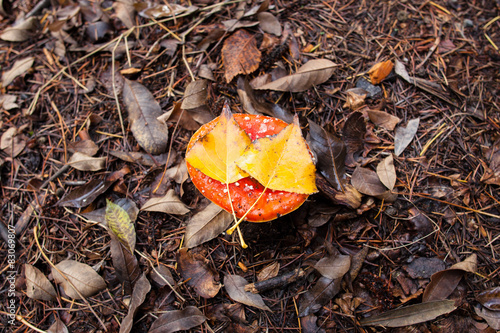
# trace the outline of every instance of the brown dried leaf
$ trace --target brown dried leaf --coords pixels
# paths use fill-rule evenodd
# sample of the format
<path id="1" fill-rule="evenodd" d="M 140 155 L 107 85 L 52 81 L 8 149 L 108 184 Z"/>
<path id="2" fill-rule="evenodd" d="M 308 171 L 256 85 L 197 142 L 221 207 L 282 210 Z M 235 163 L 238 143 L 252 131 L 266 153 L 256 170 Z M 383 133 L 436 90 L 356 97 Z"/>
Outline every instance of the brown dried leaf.
<path id="1" fill-rule="evenodd" d="M 98 171 L 104 169 L 106 164 L 106 157 L 95 158 L 79 152 L 75 152 L 71 157 L 67 164 L 76 169 L 82 171 Z"/>
<path id="2" fill-rule="evenodd" d="M 162 111 L 160 106 L 151 93 L 142 85 L 133 81 L 125 80 L 123 91 L 123 99 L 129 113 L 128 118 L 131 125 L 131 131 L 141 147 L 147 152 L 151 154 L 161 154 L 166 150 L 168 141 L 168 128 L 166 124 L 156 119 L 162 115 Z"/>
<path id="3" fill-rule="evenodd" d="M 351 182 L 354 187 L 360 192 L 367 195 L 374 196 L 381 195 L 385 193 L 387 189 L 380 180 L 376 173 L 369 169 L 358 166 L 354 171 L 352 175 Z"/>
<path id="4" fill-rule="evenodd" d="M 206 263 L 205 258 L 198 254 L 194 254 L 186 248 L 183 248 L 178 251 L 177 258 L 178 267 L 181 275 L 187 282 L 187 284 L 194 288 L 197 294 L 204 298 L 212 298 L 218 293 L 221 287 L 220 283 L 216 282 L 216 276 L 218 279 L 218 274 L 211 269 L 209 267 Z"/>
<path id="5" fill-rule="evenodd" d="M 172 111 L 170 113 L 168 118 L 168 122 L 176 122 L 183 128 L 190 131 L 196 131 L 200 126 L 195 120 L 192 116 L 189 111 L 182 109 L 181 104 L 183 103 L 178 102 L 174 102 L 174 106 Z M 195 112 L 196 110 L 191 111 Z"/>
<path id="6" fill-rule="evenodd" d="M 222 50 L 222 58 L 225 70 L 225 77 L 228 84 L 237 74 L 249 74 L 258 69 L 261 59 L 261 53 L 257 47 L 256 39 L 249 33 L 245 30 L 242 29 L 235 32 L 235 33 L 225 40 Z"/>
<path id="7" fill-rule="evenodd" d="M 74 153 L 78 152 L 84 154 L 88 156 L 92 156 L 96 154 L 98 152 L 99 148 L 95 143 L 95 142 L 89 139 L 84 139 L 86 140 L 82 140 L 74 142 L 70 142 L 68 145 L 68 151 Z"/>
<path id="8" fill-rule="evenodd" d="M 237 302 L 264 310 L 271 311 L 271 309 L 265 305 L 264 301 L 260 295 L 245 291 L 244 288 L 248 283 L 244 278 L 238 275 L 225 275 L 223 283 L 227 293 L 231 299 Z"/>
<path id="9" fill-rule="evenodd" d="M 314 267 L 322 276 L 332 280 L 342 278 L 349 270 L 351 263 L 351 257 L 347 255 L 335 255 L 333 256 L 328 256 L 319 260 Z"/>
<path id="10" fill-rule="evenodd" d="M 416 118 L 409 121 L 406 127 L 398 127 L 396 130 L 394 142 L 394 155 L 399 156 L 411 142 L 416 134 L 418 129 L 420 119 Z"/>
<path id="11" fill-rule="evenodd" d="M 376 125 L 392 131 L 399 122 L 400 120 L 401 119 L 397 117 L 383 111 L 373 110 L 367 110 L 368 117 L 369 117 L 372 122 Z"/>
<path id="12" fill-rule="evenodd" d="M 140 274 L 140 270 L 139 265 L 137 259 L 134 254 L 129 251 L 119 240 L 113 232 L 109 231 L 111 238 L 110 247 L 113 266 L 115 270 L 117 278 L 122 284 L 124 294 L 129 295 L 132 291 L 132 287 L 137 279 L 138 279 Z"/>
<path id="13" fill-rule="evenodd" d="M 476 271 L 477 263 L 477 255 L 473 254 L 467 258 L 462 262 L 457 263 L 448 269 L 434 273 L 431 277 L 431 281 L 425 289 L 422 300 L 424 302 L 434 301 L 446 299 L 455 289 L 466 272 L 474 273 Z"/>
<path id="14" fill-rule="evenodd" d="M 170 270 L 170 269 L 163 265 L 159 265 L 154 267 L 153 267 L 150 273 L 150 277 L 159 287 L 163 287 L 167 285 L 171 287 L 175 285 L 175 281 Z"/>
<path id="15" fill-rule="evenodd" d="M 346 101 L 343 106 L 343 108 L 348 108 L 351 110 L 356 110 L 360 108 L 361 106 L 365 105 L 365 100 L 367 95 L 367 91 L 361 88 L 353 88 L 346 91 Z"/>
<path id="16" fill-rule="evenodd" d="M 24 264 L 26 281 L 26 293 L 28 297 L 36 300 L 51 301 L 56 300 L 57 295 L 55 290 L 53 286 L 44 274 L 37 268 L 33 266 L 28 264 Z"/>
<path id="17" fill-rule="evenodd" d="M 365 121 L 361 112 L 353 112 L 345 122 L 342 134 L 343 134 L 343 139 L 346 145 L 347 152 L 346 159 L 346 166 L 354 166 L 359 158 L 359 154 L 364 148 L 364 140 L 366 133 L 366 125 Z"/>
<path id="18" fill-rule="evenodd" d="M 128 0 L 116 0 L 118 1 L 114 1 L 112 5 L 115 12 L 116 17 L 129 29 L 135 26 L 135 8 L 134 10 L 133 2 Z"/>
<path id="19" fill-rule="evenodd" d="M 380 325 L 390 327 L 400 327 L 412 325 L 425 322 L 437 318 L 437 317 L 451 312 L 457 308 L 454 300 L 443 300 L 439 301 L 435 301 L 417 304 L 388 311 L 383 314 L 361 319 L 359 324 L 366 326 Z"/>
<path id="20" fill-rule="evenodd" d="M 310 129 L 308 141 L 311 149 L 316 153 L 317 159 L 317 168 L 322 174 L 336 190 L 344 192 L 345 176 L 345 167 L 346 147 L 343 141 L 339 138 L 326 131 L 324 128 L 309 120 L 308 120 Z"/>
<path id="21" fill-rule="evenodd" d="M 479 181 L 483 182 L 487 184 L 500 185 L 500 139 L 497 139 L 493 144 L 488 150 L 485 157 L 486 157 L 488 161 L 488 165 L 484 162 L 482 162 L 485 170 L 483 175 Z"/>
<path id="22" fill-rule="evenodd" d="M 376 170 L 378 176 L 380 180 L 389 190 L 393 191 L 396 181 L 396 172 L 393 161 L 393 156 L 391 154 L 378 164 Z"/>
<path id="23" fill-rule="evenodd" d="M 153 156 L 147 153 L 141 152 L 112 151 L 109 151 L 109 154 L 127 162 L 141 164 L 147 166 L 159 166 L 163 165 L 167 162 L 168 158 L 168 153 Z"/>
<path id="24" fill-rule="evenodd" d="M 206 104 L 207 96 L 207 87 L 208 85 L 207 80 L 200 79 L 195 81 L 190 82 L 186 88 L 183 101 L 181 107 L 183 109 L 188 110 L 197 108 Z"/>
<path id="25" fill-rule="evenodd" d="M 373 66 L 368 72 L 370 76 L 371 82 L 373 84 L 378 84 L 384 80 L 390 73 L 395 65 L 390 60 L 386 60 L 388 61 L 378 63 Z"/>
<path id="26" fill-rule="evenodd" d="M 20 42 L 28 40 L 32 36 L 32 31 L 36 25 L 36 17 L 31 17 L 26 20 L 22 19 L 18 21 L 11 27 L 6 28 L 0 35 L 0 39 L 5 41 L 16 42 Z"/>
<path id="27" fill-rule="evenodd" d="M 279 37 L 282 33 L 282 29 L 280 24 L 277 18 L 272 14 L 268 12 L 262 12 L 257 15 L 260 25 L 261 29 L 265 32 L 275 35 Z"/>
<path id="28" fill-rule="evenodd" d="M 341 282 L 341 278 L 333 280 L 325 277 L 320 277 L 314 286 L 299 298 L 299 317 L 307 316 L 316 312 L 329 302 L 340 290 Z"/>
<path id="29" fill-rule="evenodd" d="M 144 272 L 137 281 L 137 283 L 135 284 L 131 298 L 129 309 L 127 314 L 123 320 L 120 326 L 120 333 L 128 333 L 131 331 L 133 324 L 133 320 L 138 308 L 144 301 L 147 295 L 151 289 L 151 285 L 147 278 Z"/>
<path id="30" fill-rule="evenodd" d="M 479 306 L 474 308 L 476 314 L 487 321 L 488 325 L 492 328 L 496 330 L 500 330 L 500 311 L 492 311 L 484 307 L 479 307 Z"/>
<path id="31" fill-rule="evenodd" d="M 246 17 L 254 15 L 261 12 L 266 11 L 269 7 L 270 2 L 269 0 L 265 0 L 259 4 L 254 6 L 249 10 L 243 14 L 243 17 Z"/>
<path id="32" fill-rule="evenodd" d="M 51 325 L 47 331 L 47 333 L 69 333 L 69 331 L 65 324 L 58 318 L 57 318 L 55 322 Z"/>
<path id="33" fill-rule="evenodd" d="M 175 190 L 171 189 L 162 197 L 157 197 L 149 199 L 141 208 L 142 211 L 152 211 L 178 215 L 182 215 L 186 214 L 190 211 L 184 203 L 179 199 L 175 193 Z"/>
<path id="34" fill-rule="evenodd" d="M 280 268 L 280 264 L 276 261 L 263 268 L 258 274 L 257 276 L 257 280 L 260 281 L 269 280 L 267 279 L 273 278 L 277 276 Z"/>
<path id="35" fill-rule="evenodd" d="M 52 267 L 52 274 L 56 283 L 61 285 L 65 292 L 70 298 L 77 299 L 81 299 L 79 293 L 84 297 L 89 297 L 106 288 L 106 284 L 103 278 L 96 273 L 89 265 L 73 260 L 63 260 L 54 267 Z"/>
<path id="36" fill-rule="evenodd" d="M 313 59 L 315 60 L 310 60 L 304 65 L 298 69 L 296 73 L 278 79 L 262 86 L 255 88 L 261 90 L 269 90 L 293 92 L 299 92 L 307 90 L 328 80 L 334 72 L 336 64 L 326 59 Z"/>
<path id="37" fill-rule="evenodd" d="M 7 87 L 15 78 L 24 74 L 31 68 L 34 62 L 35 57 L 26 57 L 15 62 L 10 70 L 4 72 L 2 76 L 2 85 L 3 87 Z"/>
<path id="38" fill-rule="evenodd" d="M 16 127 L 11 127 L 2 134 L 0 141 L 0 148 L 7 154 L 11 157 L 15 157 L 19 155 L 24 149 L 26 145 L 26 142 L 21 135 L 19 135 Z"/>
<path id="39" fill-rule="evenodd" d="M 94 180 L 84 185 L 78 187 L 73 190 L 60 199 L 57 204 L 58 206 L 79 208 L 87 206 L 93 202 L 96 198 L 107 190 L 114 182 L 112 182 L 101 180 Z"/>
<path id="40" fill-rule="evenodd" d="M 302 333 L 324 333 L 327 332 L 323 329 L 318 327 L 316 322 L 318 318 L 314 315 L 311 314 L 300 318 L 300 322 L 302 327 Z"/>
<path id="41" fill-rule="evenodd" d="M 197 246 L 216 237 L 228 228 L 231 223 L 233 218 L 232 215 L 214 203 L 211 203 L 203 210 L 193 216 L 187 224 L 184 243 L 187 248 L 192 248 Z"/>
<path id="42" fill-rule="evenodd" d="M 500 287 L 495 287 L 484 291 L 479 294 L 476 298 L 478 302 L 479 302 L 486 308 L 493 311 L 497 311 L 500 310 Z"/>
<path id="43" fill-rule="evenodd" d="M 169 333 L 178 331 L 183 330 L 188 330 L 199 325 L 203 324 L 206 320 L 206 318 L 201 311 L 197 308 L 193 306 L 188 306 L 182 310 L 178 310 L 168 311 L 161 315 L 152 325 L 148 333 Z"/>

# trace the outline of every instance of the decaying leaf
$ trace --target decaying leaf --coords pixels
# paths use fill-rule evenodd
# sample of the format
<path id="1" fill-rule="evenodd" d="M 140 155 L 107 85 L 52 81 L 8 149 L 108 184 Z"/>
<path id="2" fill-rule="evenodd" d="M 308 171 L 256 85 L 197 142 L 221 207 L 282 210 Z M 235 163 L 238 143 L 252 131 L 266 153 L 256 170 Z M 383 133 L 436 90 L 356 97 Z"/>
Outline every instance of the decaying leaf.
<path id="1" fill-rule="evenodd" d="M 486 321 L 490 327 L 496 330 L 500 330 L 500 311 L 493 311 L 483 307 L 478 306 L 474 308 L 474 309 L 477 315 L 486 320 Z"/>
<path id="2" fill-rule="evenodd" d="M 139 83 L 129 80 L 125 80 L 123 91 L 123 99 L 129 113 L 128 118 L 131 125 L 131 130 L 135 138 L 141 147 L 150 154 L 158 154 L 162 153 L 166 150 L 168 141 L 168 128 L 166 124 L 156 119 L 162 115 L 162 111 L 160 106 L 148 89 Z"/>
<path id="3" fill-rule="evenodd" d="M 197 141 L 187 153 L 186 160 L 189 164 L 211 178 L 225 184 L 232 183 L 248 176 L 248 173 L 244 172 L 236 165 L 236 161 L 251 143 L 250 137 L 246 133 L 238 124 L 235 120 L 231 112 L 228 104 L 226 103 L 223 108 L 223 112 L 214 128 L 208 133 Z"/>
<path id="4" fill-rule="evenodd" d="M 24 264 L 26 281 L 26 292 L 27 296 L 33 299 L 37 300 L 50 301 L 54 301 L 57 296 L 56 292 L 53 286 L 44 274 L 37 268 L 33 266 L 28 264 Z"/>
<path id="5" fill-rule="evenodd" d="M 398 127 L 396 130 L 394 142 L 394 155 L 399 156 L 411 142 L 416 134 L 418 129 L 420 119 L 416 118 L 409 121 L 406 127 Z"/>
<path id="6" fill-rule="evenodd" d="M 380 180 L 389 190 L 393 190 L 396 182 L 396 172 L 393 161 L 393 156 L 391 154 L 378 164 L 376 170 L 378 176 Z"/>
<path id="7" fill-rule="evenodd" d="M 277 276 L 280 268 L 280 265 L 278 261 L 275 261 L 262 269 L 257 276 L 257 280 L 260 281 L 267 280 L 273 278 Z"/>
<path id="8" fill-rule="evenodd" d="M 250 145 L 236 162 L 239 167 L 269 189 L 305 194 L 317 193 L 317 189 L 315 183 L 315 167 L 306 143 L 302 135 L 297 115 L 293 123 L 286 127 L 274 137 L 266 137 L 257 139 Z"/>
<path id="9" fill-rule="evenodd" d="M 346 91 L 346 101 L 343 106 L 343 108 L 348 108 L 351 110 L 356 110 L 365 105 L 365 100 L 367 96 L 368 92 L 365 90 L 361 88 L 352 88 Z"/>
<path id="10" fill-rule="evenodd" d="M 73 260 L 63 260 L 54 267 L 52 267 L 52 274 L 55 282 L 61 285 L 65 292 L 70 298 L 77 299 L 81 299 L 79 293 L 84 297 L 89 297 L 106 288 L 106 284 L 103 278 L 96 273 L 89 265 Z"/>
<path id="11" fill-rule="evenodd" d="M 211 203 L 204 209 L 192 217 L 188 223 L 186 229 L 184 243 L 187 248 L 192 248 L 201 244 L 214 238 L 227 229 L 233 220 L 232 215 L 214 203 Z"/>
<path id="12" fill-rule="evenodd" d="M 351 182 L 354 187 L 360 192 L 367 195 L 376 196 L 381 195 L 387 191 L 387 189 L 380 180 L 376 172 L 369 169 L 358 166 L 354 171 L 352 175 Z"/>
<path id="13" fill-rule="evenodd" d="M 112 232 L 108 231 L 111 237 L 110 247 L 113 266 L 115 270 L 117 278 L 122 284 L 123 293 L 126 295 L 130 295 L 133 286 L 135 282 L 139 277 L 140 273 L 139 265 L 137 259 L 133 253 L 120 242 L 116 235 Z"/>
<path id="14" fill-rule="evenodd" d="M 144 301 L 151 288 L 151 285 L 147 278 L 144 272 L 137 281 L 134 287 L 130 303 L 129 309 L 127 314 L 123 320 L 120 326 L 120 333 L 127 333 L 131 331 L 133 324 L 133 320 L 138 308 Z"/>
<path id="15" fill-rule="evenodd" d="M 26 141 L 22 137 L 22 135 L 19 135 L 17 128 L 13 127 L 8 128 L 2 135 L 0 141 L 0 148 L 7 154 L 11 157 L 15 157 L 19 155 L 24 149 L 26 145 Z"/>
<path id="16" fill-rule="evenodd" d="M 318 327 L 316 323 L 318 318 L 314 315 L 311 314 L 300 318 L 300 322 L 302 327 L 302 333 L 324 333 L 327 332 L 323 329 Z"/>
<path id="17" fill-rule="evenodd" d="M 58 318 L 57 318 L 55 322 L 51 325 L 47 331 L 47 333 L 69 333 L 69 332 L 65 324 Z"/>
<path id="18" fill-rule="evenodd" d="M 486 308 L 493 311 L 499 311 L 500 309 L 500 287 L 495 287 L 484 291 L 479 294 L 475 299 L 479 302 Z"/>
<path id="19" fill-rule="evenodd" d="M 198 254 L 194 254 L 186 248 L 183 248 L 178 251 L 177 260 L 180 273 L 185 280 L 187 280 L 187 284 L 194 288 L 197 294 L 204 298 L 212 298 L 218 293 L 221 287 L 220 283 L 216 282 L 217 273 L 212 270 L 206 263 L 204 257 Z"/>
<path id="20" fill-rule="evenodd" d="M 97 223 L 104 228 L 108 229 L 106 218 L 106 207 L 80 214 L 85 218 L 93 222 Z M 136 205 L 135 202 L 127 198 L 120 198 L 115 201 L 115 204 L 120 206 L 126 211 L 129 216 L 131 221 L 134 222 L 136 221 L 139 210 Z"/>
<path id="21" fill-rule="evenodd" d="M 346 148 L 343 141 L 325 130 L 324 128 L 309 120 L 310 133 L 309 142 L 310 146 L 317 156 L 317 168 L 335 189 L 344 192 L 345 174 L 345 166 Z"/>
<path id="22" fill-rule="evenodd" d="M 376 125 L 392 131 L 400 121 L 400 118 L 399 118 L 388 113 L 383 111 L 375 110 L 367 110 L 368 117 L 370 118 L 371 122 L 372 122 Z"/>
<path id="23" fill-rule="evenodd" d="M 315 313 L 330 301 L 340 290 L 341 282 L 341 278 L 340 278 L 334 280 L 321 276 L 312 288 L 304 293 L 299 299 L 299 317 L 303 317 Z"/>
<path id="24" fill-rule="evenodd" d="M 272 14 L 268 12 L 262 12 L 257 15 L 260 25 L 261 29 L 265 32 L 272 34 L 276 36 L 281 36 L 282 30 L 281 26 L 277 18 Z"/>
<path id="25" fill-rule="evenodd" d="M 249 74 L 257 70 L 261 60 L 261 53 L 257 47 L 257 43 L 255 37 L 242 28 L 225 40 L 222 50 L 222 59 L 225 70 L 225 76 L 227 83 L 231 82 L 234 77 L 239 74 Z"/>
<path id="26" fill-rule="evenodd" d="M 355 166 L 360 154 L 364 147 L 364 140 L 366 133 L 366 125 L 365 121 L 361 112 L 354 112 L 349 116 L 344 125 L 343 132 L 342 130 L 343 139 L 346 145 L 346 166 Z"/>
<path id="27" fill-rule="evenodd" d="M 89 156 L 83 153 L 75 152 L 71 157 L 67 164 L 76 169 L 82 171 L 97 171 L 101 170 L 105 168 L 106 161 L 106 157 L 101 157 L 97 158 Z"/>
<path id="28" fill-rule="evenodd" d="M 388 61 L 378 63 L 373 66 L 368 72 L 370 76 L 371 82 L 373 84 L 378 84 L 384 80 L 390 73 L 395 65 L 390 60 L 386 60 Z"/>
<path id="29" fill-rule="evenodd" d="M 28 57 L 16 61 L 13 65 L 11 69 L 3 73 L 2 78 L 2 86 L 5 87 L 9 85 L 15 78 L 27 72 L 32 66 L 34 62 L 35 57 Z"/>
<path id="30" fill-rule="evenodd" d="M 324 277 L 328 278 L 332 280 L 341 278 L 348 272 L 351 265 L 351 257 L 347 255 L 337 255 L 335 256 L 328 256 L 319 260 L 314 266 L 317 271 Z"/>
<path id="31" fill-rule="evenodd" d="M 206 318 L 199 309 L 193 306 L 188 306 L 182 310 L 178 310 L 168 311 L 161 315 L 152 325 L 148 333 L 169 333 L 178 331 L 183 330 L 188 330 L 204 323 Z"/>
<path id="32" fill-rule="evenodd" d="M 424 302 L 434 301 L 446 299 L 455 289 L 462 278 L 467 272 L 471 273 L 475 273 L 477 266 L 477 255 L 473 254 L 461 262 L 455 264 L 448 269 L 434 273 L 431 277 L 431 281 L 427 286 L 424 292 L 422 300 Z"/>
<path id="33" fill-rule="evenodd" d="M 175 193 L 175 190 L 171 189 L 162 197 L 157 197 L 149 199 L 141 208 L 142 211 L 151 211 L 167 213 L 167 214 L 182 215 L 186 214 L 190 211 L 185 204 L 179 199 Z"/>
<path id="34" fill-rule="evenodd" d="M 187 85 L 184 95 L 184 98 L 182 102 L 181 108 L 186 110 L 195 109 L 201 106 L 205 105 L 207 98 L 207 84 L 208 86 L 207 80 L 201 79 L 199 80 L 193 81 Z"/>
<path id="35" fill-rule="evenodd" d="M 412 325 L 425 322 L 437 318 L 437 317 L 451 312 L 457 308 L 454 300 L 443 300 L 439 301 L 436 301 L 416 304 L 388 311 L 383 314 L 361 319 L 359 324 L 366 326 L 380 325 L 390 327 L 400 327 Z"/>
<path id="36" fill-rule="evenodd" d="M 35 27 L 37 21 L 35 17 L 30 17 L 27 19 L 22 19 L 18 21 L 11 27 L 6 28 L 0 35 L 0 39 L 5 41 L 16 42 L 22 42 L 28 40 L 32 35 L 32 31 Z"/>
<path id="37" fill-rule="evenodd" d="M 224 276 L 224 286 L 230 298 L 235 301 L 240 303 L 258 308 L 267 311 L 271 311 L 264 302 L 260 295 L 245 291 L 244 288 L 248 283 L 244 278 L 238 275 L 228 275 L 230 274 Z"/>
<path id="38" fill-rule="evenodd" d="M 70 207 L 79 208 L 84 207 L 92 203 L 97 197 L 105 192 L 114 182 L 107 181 L 103 180 L 93 180 L 88 183 L 84 185 L 78 187 L 69 193 L 59 200 L 57 204 L 64 207 Z"/>
<path id="39" fill-rule="evenodd" d="M 99 148 L 95 143 L 95 142 L 89 139 L 84 139 L 86 140 L 82 140 L 68 143 L 68 151 L 74 153 L 78 152 L 84 154 L 88 156 L 93 156 L 98 152 Z"/>
<path id="40" fill-rule="evenodd" d="M 335 64 L 329 60 L 325 59 L 316 59 L 314 60 L 310 60 L 304 65 L 298 69 L 296 73 L 281 78 L 264 85 L 256 88 L 262 90 L 269 90 L 293 92 L 299 92 L 307 90 L 326 81 L 330 78 L 334 71 Z"/>
<path id="41" fill-rule="evenodd" d="M 106 200 L 106 210 L 105 217 L 107 224 L 108 228 L 128 250 L 132 253 L 134 253 L 136 241 L 136 236 L 135 227 L 128 214 L 122 207 L 114 203 L 109 200 Z"/>

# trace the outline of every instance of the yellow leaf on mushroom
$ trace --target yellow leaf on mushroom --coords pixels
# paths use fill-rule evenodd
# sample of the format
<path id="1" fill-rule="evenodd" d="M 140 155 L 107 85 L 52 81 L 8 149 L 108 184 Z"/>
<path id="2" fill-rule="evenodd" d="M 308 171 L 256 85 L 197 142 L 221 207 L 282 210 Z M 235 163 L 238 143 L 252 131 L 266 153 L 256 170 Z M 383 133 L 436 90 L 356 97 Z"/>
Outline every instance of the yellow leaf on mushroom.
<path id="1" fill-rule="evenodd" d="M 243 178 L 248 177 L 248 174 L 240 169 L 235 162 L 251 142 L 250 138 L 240 127 L 235 120 L 230 110 L 228 105 L 225 105 L 223 112 L 214 128 L 208 133 L 197 141 L 194 145 L 188 152 L 186 156 L 186 160 L 190 165 L 199 170 L 209 177 L 226 184 L 235 182 Z"/>
<path id="2" fill-rule="evenodd" d="M 293 123 L 287 126 L 275 136 L 261 138 L 254 141 L 236 162 L 237 165 L 260 183 L 270 189 L 306 194 L 311 194 L 317 192 L 315 181 L 315 166 L 306 143 L 302 135 L 298 121 L 298 117 L 296 116 Z"/>

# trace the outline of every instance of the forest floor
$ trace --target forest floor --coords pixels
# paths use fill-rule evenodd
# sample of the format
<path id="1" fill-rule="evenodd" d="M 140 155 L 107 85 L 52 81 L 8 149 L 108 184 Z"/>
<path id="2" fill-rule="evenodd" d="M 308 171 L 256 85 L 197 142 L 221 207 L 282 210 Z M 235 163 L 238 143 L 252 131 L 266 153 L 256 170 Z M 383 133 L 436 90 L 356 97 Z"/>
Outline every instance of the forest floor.
<path id="1" fill-rule="evenodd" d="M 500 2 L 488 0 L 384 1 L 314 0 L 228 1 L 184 0 L 143 4 L 133 0 L 101 1 L 0 0 L 0 60 L 2 75 L 0 98 L 0 196 L 1 327 L 12 332 L 445 332 L 494 332 L 500 325 Z M 231 224 L 231 215 L 211 204 L 193 184 L 186 170 L 186 151 L 190 138 L 200 126 L 220 115 L 226 102 L 234 113 L 262 113 L 289 121 L 295 113 L 316 160 L 318 193 L 312 194 L 300 208 L 271 222 L 240 224 L 247 249 L 237 235 L 224 232 Z M 243 288 L 253 283 L 257 294 Z"/>

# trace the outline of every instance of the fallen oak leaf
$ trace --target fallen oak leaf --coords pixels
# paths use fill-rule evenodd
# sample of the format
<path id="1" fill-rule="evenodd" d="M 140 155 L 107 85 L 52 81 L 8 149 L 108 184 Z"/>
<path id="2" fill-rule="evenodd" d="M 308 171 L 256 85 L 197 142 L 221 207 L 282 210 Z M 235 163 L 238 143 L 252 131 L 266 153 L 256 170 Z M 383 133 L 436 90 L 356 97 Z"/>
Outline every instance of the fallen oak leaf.
<path id="1" fill-rule="evenodd" d="M 295 116 L 293 124 L 289 125 L 280 132 L 275 137 L 266 137 L 255 140 L 245 151 L 236 162 L 239 167 L 261 183 L 266 188 L 303 194 L 310 194 L 318 192 L 315 183 L 315 166 L 306 143 L 301 133 L 298 116 Z"/>

